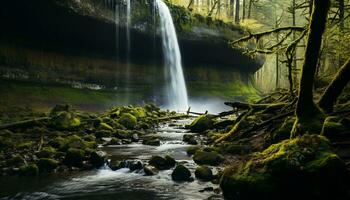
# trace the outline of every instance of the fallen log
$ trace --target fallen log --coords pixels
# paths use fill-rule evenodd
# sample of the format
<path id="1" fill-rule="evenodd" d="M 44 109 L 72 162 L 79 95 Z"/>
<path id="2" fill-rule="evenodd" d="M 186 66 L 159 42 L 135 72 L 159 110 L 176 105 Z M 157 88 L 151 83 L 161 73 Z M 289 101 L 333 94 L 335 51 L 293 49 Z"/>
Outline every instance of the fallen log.
<path id="1" fill-rule="evenodd" d="M 50 119 L 49 117 L 43 117 L 39 118 L 36 118 L 22 121 L 16 122 L 0 125 L 0 130 L 6 129 L 19 128 L 29 126 L 33 126 L 39 124 L 41 122 L 42 122 L 46 121 Z"/>
<path id="2" fill-rule="evenodd" d="M 271 111 L 280 109 L 287 105 L 286 103 L 267 104 L 252 104 L 241 102 L 225 102 L 224 104 L 231 107 L 239 109 L 247 109 L 245 110 L 252 109 L 254 111 L 256 111 L 268 109 Z"/>

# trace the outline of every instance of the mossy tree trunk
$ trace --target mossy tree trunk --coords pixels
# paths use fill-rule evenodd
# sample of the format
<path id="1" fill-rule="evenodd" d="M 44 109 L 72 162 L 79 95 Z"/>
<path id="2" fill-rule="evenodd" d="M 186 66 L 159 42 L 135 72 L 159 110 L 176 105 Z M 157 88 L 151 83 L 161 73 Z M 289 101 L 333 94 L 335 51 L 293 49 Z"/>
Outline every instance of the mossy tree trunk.
<path id="1" fill-rule="evenodd" d="M 319 102 L 319 106 L 326 112 L 329 113 L 333 111 L 333 107 L 338 98 L 350 80 L 350 57 L 345 64 L 340 69 L 335 77 L 329 85 L 323 94 Z"/>
<path id="2" fill-rule="evenodd" d="M 304 58 L 304 62 L 302 67 L 302 71 L 299 92 L 299 96 L 297 104 L 296 112 L 297 120 L 294 127 L 292 132 L 292 136 L 303 134 L 308 132 L 311 133 L 317 133 L 322 126 L 318 125 L 318 120 L 321 125 L 322 116 L 321 112 L 315 104 L 313 100 L 313 92 L 314 78 L 316 70 L 319 57 L 319 53 L 321 46 L 322 38 L 325 28 L 327 20 L 327 16 L 330 5 L 330 0 L 313 0 L 313 10 L 310 22 L 308 36 L 308 40 Z"/>

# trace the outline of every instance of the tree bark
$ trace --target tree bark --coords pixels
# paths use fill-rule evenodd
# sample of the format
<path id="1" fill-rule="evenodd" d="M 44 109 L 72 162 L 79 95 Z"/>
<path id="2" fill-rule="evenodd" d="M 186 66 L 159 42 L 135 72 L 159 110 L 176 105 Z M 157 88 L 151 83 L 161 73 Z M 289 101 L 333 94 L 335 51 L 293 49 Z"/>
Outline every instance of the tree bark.
<path id="1" fill-rule="evenodd" d="M 299 98 L 297 103 L 296 114 L 298 118 L 311 117 L 315 114 L 315 108 L 317 109 L 313 101 L 313 90 L 314 78 L 319 57 L 319 53 L 321 46 L 322 36 L 324 32 L 326 24 L 328 11 L 330 6 L 330 0 L 313 0 L 313 10 L 310 22 L 307 45 L 305 53 L 300 84 L 299 94 Z"/>
<path id="2" fill-rule="evenodd" d="M 350 57 L 345 64 L 340 69 L 335 77 L 329 85 L 323 94 L 318 104 L 325 112 L 329 113 L 333 112 L 333 107 L 336 102 L 338 97 L 339 97 L 343 90 L 349 82 L 350 80 Z"/>
<path id="3" fill-rule="evenodd" d="M 238 25 L 240 21 L 240 0 L 236 0 L 235 11 L 235 21 Z"/>

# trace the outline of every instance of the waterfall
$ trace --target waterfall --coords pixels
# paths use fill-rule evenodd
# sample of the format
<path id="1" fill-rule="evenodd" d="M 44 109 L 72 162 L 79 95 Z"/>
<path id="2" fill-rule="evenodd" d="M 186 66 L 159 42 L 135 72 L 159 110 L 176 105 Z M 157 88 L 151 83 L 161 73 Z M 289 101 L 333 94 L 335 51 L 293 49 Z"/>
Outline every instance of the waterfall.
<path id="1" fill-rule="evenodd" d="M 131 19 L 131 0 L 126 0 L 126 87 L 125 85 L 126 90 L 125 97 L 126 99 L 126 103 L 129 103 L 130 97 L 130 55 L 131 41 L 130 37 Z"/>
<path id="2" fill-rule="evenodd" d="M 188 106 L 188 97 L 187 92 L 182 66 L 181 55 L 178 42 L 175 28 L 171 14 L 166 4 L 161 0 L 156 0 L 156 4 L 159 12 L 160 18 L 160 27 L 162 39 L 162 43 L 165 63 L 166 69 L 166 77 L 170 76 L 170 82 L 167 89 L 168 99 L 168 105 L 170 109 L 183 110 L 187 110 Z"/>

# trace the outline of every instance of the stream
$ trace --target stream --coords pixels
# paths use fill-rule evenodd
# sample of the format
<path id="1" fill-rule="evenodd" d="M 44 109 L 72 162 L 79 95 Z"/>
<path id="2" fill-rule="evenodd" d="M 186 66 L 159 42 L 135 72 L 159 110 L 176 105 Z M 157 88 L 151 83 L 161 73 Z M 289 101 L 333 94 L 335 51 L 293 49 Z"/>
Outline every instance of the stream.
<path id="1" fill-rule="evenodd" d="M 220 187 L 210 182 L 203 182 L 196 179 L 191 182 L 174 182 L 171 178 L 172 169 L 168 170 L 164 170 L 153 176 L 145 176 L 142 170 L 137 172 L 131 172 L 126 167 L 116 171 L 113 171 L 107 167 L 98 170 L 79 172 L 67 175 L 63 174 L 47 175 L 43 176 L 26 178 L 18 177 L 4 177 L 0 179 L 0 199 L 21 199 L 36 200 L 43 199 L 48 200 L 61 199 L 90 200 L 101 199 L 106 200 L 113 199 L 122 200 L 126 199 L 130 200 L 135 199 L 139 200 L 168 199 L 187 199 L 192 200 L 215 199 L 223 199 L 222 195 L 214 193 L 213 189 Z M 190 120 L 180 120 L 165 124 L 159 126 L 155 134 L 161 138 L 161 146 L 149 146 L 139 143 L 135 143 L 127 145 L 121 145 L 100 147 L 110 155 L 112 160 L 139 160 L 146 164 L 153 154 L 162 156 L 169 155 L 189 168 L 194 178 L 194 171 L 197 166 L 193 161 L 186 153 L 186 148 L 190 146 L 181 141 L 184 133 L 188 134 L 186 130 L 181 128 L 185 124 L 191 123 Z M 215 168 L 212 172 L 216 173 Z"/>

